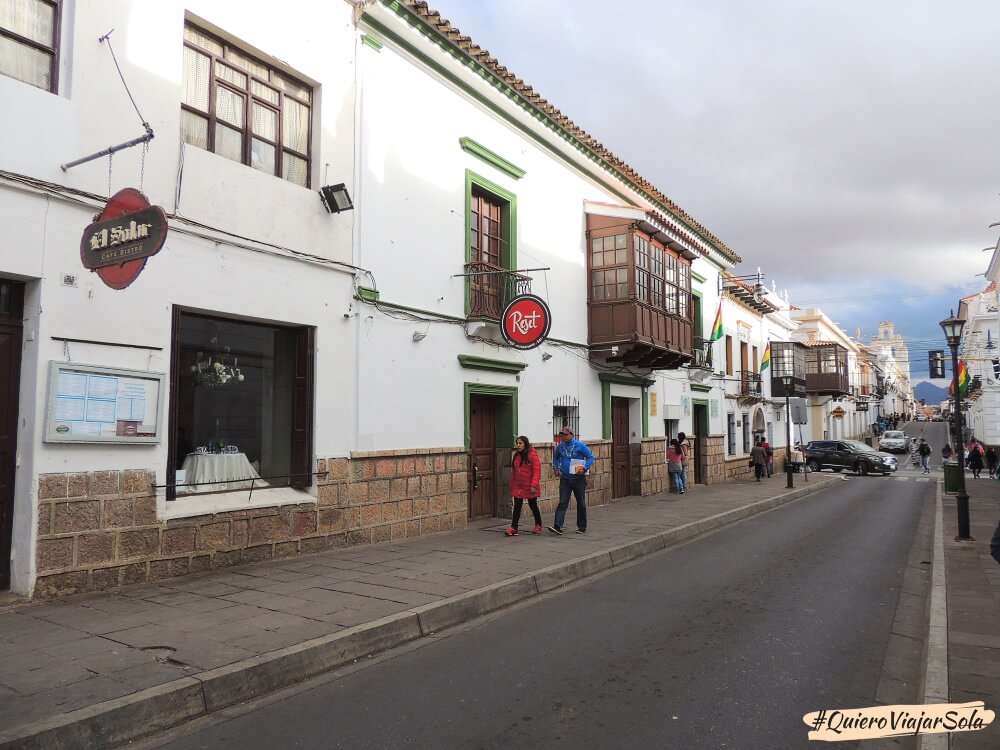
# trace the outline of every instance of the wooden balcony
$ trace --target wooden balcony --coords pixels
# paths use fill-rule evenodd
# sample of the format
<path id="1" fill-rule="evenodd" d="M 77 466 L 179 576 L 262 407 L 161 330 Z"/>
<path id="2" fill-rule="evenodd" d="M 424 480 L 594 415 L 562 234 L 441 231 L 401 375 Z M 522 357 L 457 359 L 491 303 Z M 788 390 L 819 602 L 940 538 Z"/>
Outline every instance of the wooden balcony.
<path id="1" fill-rule="evenodd" d="M 465 264 L 468 293 L 467 318 L 474 320 L 486 320 L 499 321 L 505 307 L 512 298 L 521 294 L 531 293 L 531 278 L 488 263 L 475 262 Z"/>
<path id="2" fill-rule="evenodd" d="M 850 394 L 847 350 L 838 344 L 830 342 L 821 342 L 809 345 L 806 352 L 806 392 L 810 395 L 846 396 Z"/>
<path id="3" fill-rule="evenodd" d="M 664 312 L 634 300 L 624 299 L 589 304 L 589 321 L 590 344 L 603 350 L 617 347 L 618 351 L 607 358 L 610 362 L 620 362 L 625 365 L 653 369 L 674 369 L 694 359 L 692 326 L 691 321 Z"/>

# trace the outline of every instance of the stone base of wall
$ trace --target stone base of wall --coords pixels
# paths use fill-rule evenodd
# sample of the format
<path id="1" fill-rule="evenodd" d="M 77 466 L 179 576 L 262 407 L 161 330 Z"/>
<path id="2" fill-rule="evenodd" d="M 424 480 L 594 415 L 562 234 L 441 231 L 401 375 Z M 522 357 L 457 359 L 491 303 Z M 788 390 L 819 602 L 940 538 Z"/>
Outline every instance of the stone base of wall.
<path id="1" fill-rule="evenodd" d="M 462 447 L 437 449 L 355 453 L 352 457 L 318 461 L 316 500 L 296 505 L 258 508 L 163 521 L 157 519 L 153 471 L 112 471 L 42 475 L 39 479 L 38 576 L 33 596 L 41 598 L 113 588 L 247 562 L 290 557 L 348 545 L 389 541 L 467 526 L 467 455 Z"/>
<path id="2" fill-rule="evenodd" d="M 725 470 L 726 480 L 755 480 L 754 468 L 749 463 L 749 457 L 744 458 L 729 460 L 725 462 Z M 784 468 L 783 460 L 784 456 L 784 448 L 774 449 L 773 456 L 773 473 L 779 473 L 783 472 Z"/>
<path id="3" fill-rule="evenodd" d="M 646 496 L 663 492 L 668 489 L 669 479 L 667 475 L 666 456 L 666 438 L 643 438 L 641 445 L 641 495 Z"/>
<path id="4" fill-rule="evenodd" d="M 727 479 L 725 468 L 725 435 L 706 437 L 705 444 L 706 457 L 705 466 L 705 484 L 712 484 L 724 481 Z"/>

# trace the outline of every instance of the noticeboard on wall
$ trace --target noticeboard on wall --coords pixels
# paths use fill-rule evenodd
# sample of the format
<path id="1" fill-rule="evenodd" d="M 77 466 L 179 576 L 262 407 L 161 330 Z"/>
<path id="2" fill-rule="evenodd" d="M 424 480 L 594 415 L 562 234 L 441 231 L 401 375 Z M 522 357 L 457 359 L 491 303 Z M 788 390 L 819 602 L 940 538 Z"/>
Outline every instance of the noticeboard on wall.
<path id="1" fill-rule="evenodd" d="M 160 373 L 121 369 L 62 362 L 50 362 L 44 442 L 82 443 L 154 444 L 160 442 L 163 430 L 160 416 L 165 375 Z"/>

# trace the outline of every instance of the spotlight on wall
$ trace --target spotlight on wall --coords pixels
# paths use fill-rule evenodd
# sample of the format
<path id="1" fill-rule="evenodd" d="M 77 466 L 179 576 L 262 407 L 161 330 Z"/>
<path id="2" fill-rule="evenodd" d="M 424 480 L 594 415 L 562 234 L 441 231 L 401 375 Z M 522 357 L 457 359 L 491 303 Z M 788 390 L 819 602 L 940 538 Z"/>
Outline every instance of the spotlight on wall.
<path id="1" fill-rule="evenodd" d="M 550 353 L 546 352 L 542 354 L 542 360 L 543 362 L 548 361 L 554 356 Z"/>
<path id="2" fill-rule="evenodd" d="M 338 213 L 353 209 L 353 204 L 344 182 L 333 186 L 325 186 L 319 189 L 319 195 L 324 206 L 329 213 Z"/>
<path id="3" fill-rule="evenodd" d="M 413 342 L 417 342 L 421 341 L 426 338 L 427 332 L 415 331 L 412 336 Z"/>

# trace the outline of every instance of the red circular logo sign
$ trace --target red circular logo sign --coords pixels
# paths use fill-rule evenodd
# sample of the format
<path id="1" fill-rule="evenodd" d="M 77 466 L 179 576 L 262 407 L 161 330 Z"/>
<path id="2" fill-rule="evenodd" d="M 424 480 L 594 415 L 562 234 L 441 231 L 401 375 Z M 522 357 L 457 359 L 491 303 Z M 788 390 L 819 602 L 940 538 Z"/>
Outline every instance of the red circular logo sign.
<path id="1" fill-rule="evenodd" d="M 503 336 L 510 346 L 520 349 L 531 349 L 541 344 L 548 335 L 551 324 L 551 313 L 545 301 L 534 295 L 527 294 L 515 297 L 508 304 L 503 313 L 501 324 Z"/>
<path id="2" fill-rule="evenodd" d="M 143 194 L 132 188 L 125 188 L 110 198 L 103 210 L 84 231 L 81 241 L 81 260 L 84 267 L 96 272 L 106 285 L 117 290 L 125 289 L 135 280 L 143 269 L 149 257 L 156 254 L 164 244 L 167 231 L 167 220 L 161 207 L 151 205 Z"/>

